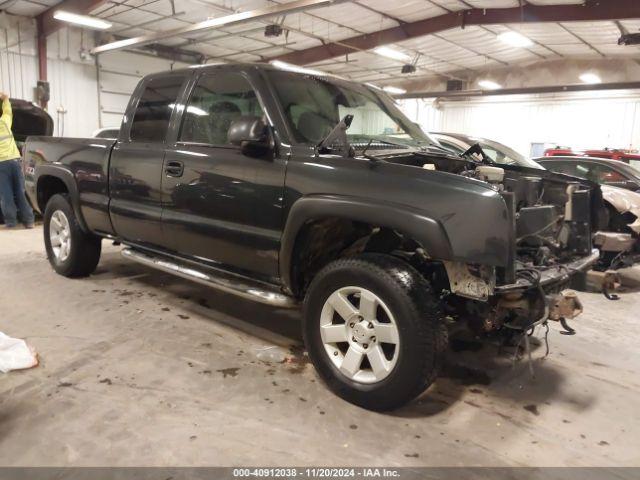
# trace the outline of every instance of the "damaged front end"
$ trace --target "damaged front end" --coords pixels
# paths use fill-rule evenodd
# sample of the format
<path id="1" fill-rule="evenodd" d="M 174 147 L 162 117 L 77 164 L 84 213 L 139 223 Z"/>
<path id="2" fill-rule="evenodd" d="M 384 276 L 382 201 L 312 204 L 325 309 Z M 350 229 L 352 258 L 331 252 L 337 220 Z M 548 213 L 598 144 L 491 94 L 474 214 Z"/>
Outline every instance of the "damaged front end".
<path id="1" fill-rule="evenodd" d="M 467 323 L 475 333 L 506 332 L 507 336 L 530 331 L 536 325 L 550 321 L 560 321 L 565 327 L 565 332 L 572 332 L 567 322 L 577 317 L 582 311 L 578 297 L 570 288 L 582 289 L 586 283 L 586 273 L 598 260 L 600 254 L 593 244 L 593 233 L 606 215 L 600 187 L 587 181 L 553 173 L 540 167 L 497 163 L 454 156 L 435 148 L 416 152 L 399 151 L 383 156 L 368 155 L 377 161 L 381 158 L 389 162 L 421 168 L 421 173 L 415 176 L 428 179 L 431 173 L 445 183 L 450 175 L 468 178 L 468 182 L 450 181 L 450 203 L 437 203 L 432 198 L 428 206 L 447 231 L 448 239 L 454 247 L 450 258 L 440 258 L 427 248 L 412 249 L 412 242 L 398 247 L 430 281 L 434 289 L 439 292 L 446 312 L 452 318 Z M 478 194 L 478 182 L 482 182 L 483 192 Z"/>
<path id="2" fill-rule="evenodd" d="M 491 267 L 458 262 L 443 261 L 452 295 L 445 298 L 456 317 L 467 320 L 471 328 L 478 334 L 502 330 L 510 333 L 530 331 L 534 326 L 550 321 L 560 321 L 566 334 L 575 333 L 567 322 L 583 312 L 577 293 L 569 288 L 584 283 L 585 273 L 597 262 L 600 254 L 592 245 L 592 226 L 597 224 L 604 208 L 599 188 L 587 183 L 556 175 L 546 171 L 512 166 L 493 166 L 479 165 L 474 168 L 465 170 L 462 174 L 490 183 L 501 195 L 506 205 L 512 233 L 509 243 L 508 261 L 505 267 Z"/>
<path id="3" fill-rule="evenodd" d="M 640 194 L 625 189 L 603 185 L 602 192 L 603 198 L 608 206 L 608 217 L 606 223 L 601 230 L 594 235 L 594 244 L 599 248 L 601 255 L 595 269 L 602 272 L 631 266 L 640 260 Z"/>

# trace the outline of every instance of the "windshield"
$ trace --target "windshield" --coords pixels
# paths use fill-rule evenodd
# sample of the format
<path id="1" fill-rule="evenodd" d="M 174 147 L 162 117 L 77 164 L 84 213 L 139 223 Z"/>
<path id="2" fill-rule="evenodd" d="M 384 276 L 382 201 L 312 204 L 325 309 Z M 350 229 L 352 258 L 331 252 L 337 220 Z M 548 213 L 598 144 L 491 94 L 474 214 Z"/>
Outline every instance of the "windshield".
<path id="1" fill-rule="evenodd" d="M 275 89 L 296 140 L 301 143 L 319 144 L 341 119 L 350 114 L 355 116 L 346 134 L 350 144 L 366 143 L 371 140 L 417 147 L 431 144 L 429 137 L 405 117 L 387 96 L 376 92 L 371 88 L 338 79 L 299 74 L 285 71 L 272 70 L 267 72 Z"/>
<path id="2" fill-rule="evenodd" d="M 640 181 L 640 170 L 634 166 L 629 164 L 624 163 L 620 161 L 620 165 L 616 165 L 617 168 L 625 174 L 632 179 L 636 181 Z"/>

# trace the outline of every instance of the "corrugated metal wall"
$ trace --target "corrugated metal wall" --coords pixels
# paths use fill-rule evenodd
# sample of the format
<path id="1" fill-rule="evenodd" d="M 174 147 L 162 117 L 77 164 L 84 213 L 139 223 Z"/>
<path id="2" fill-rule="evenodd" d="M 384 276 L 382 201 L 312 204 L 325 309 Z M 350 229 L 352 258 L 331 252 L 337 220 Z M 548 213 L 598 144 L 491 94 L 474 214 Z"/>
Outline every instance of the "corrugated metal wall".
<path id="1" fill-rule="evenodd" d="M 97 90 L 95 67 L 91 58 L 81 59 L 80 50 L 88 48 L 89 42 L 84 33 L 77 29 L 64 29 L 48 38 L 48 75 L 51 87 L 51 96 L 48 109 L 54 120 L 54 134 L 69 136 L 89 136 L 98 126 L 98 112 L 96 104 Z M 36 42 L 36 30 L 33 20 L 16 17 L 4 17 L 7 22 L 0 30 L 0 88 L 16 98 L 32 101 L 36 100 L 35 93 L 38 77 Z"/>
<path id="2" fill-rule="evenodd" d="M 0 89 L 12 97 L 29 100 L 33 100 L 37 77 L 37 66 L 35 44 L 35 26 L 31 20 L 4 16 L 4 24 L 0 25 Z"/>
<path id="3" fill-rule="evenodd" d="M 97 68 L 95 58 L 86 53 L 93 45 L 93 38 L 90 33 L 74 28 L 64 28 L 49 37 L 47 45 L 48 63 L 48 76 L 51 92 L 48 110 L 54 121 L 54 136 L 89 137 L 97 128 L 119 126 L 129 97 L 140 78 L 149 73 L 177 68 L 184 65 L 144 55 L 121 52 L 105 54 L 100 57 Z M 0 88 L 15 98 L 35 101 L 35 89 L 38 78 L 35 23 L 32 19 L 8 16 L 0 27 Z"/>
<path id="4" fill-rule="evenodd" d="M 494 139 L 508 145 L 526 155 L 530 155 L 532 144 L 543 143 L 570 146 L 575 149 L 594 148 L 640 148 L 640 91 L 612 91 L 608 92 L 589 92 L 482 98 L 464 101 L 442 100 L 406 100 L 401 102 L 403 110 L 426 131 L 457 132 Z"/>
<path id="5" fill-rule="evenodd" d="M 155 72 L 170 70 L 176 68 L 181 68 L 186 65 L 148 56 L 119 51 L 112 53 L 107 53 L 100 56 L 98 61 L 100 118 L 99 119 L 101 127 L 119 127 L 130 96 L 138 82 L 144 75 Z"/>

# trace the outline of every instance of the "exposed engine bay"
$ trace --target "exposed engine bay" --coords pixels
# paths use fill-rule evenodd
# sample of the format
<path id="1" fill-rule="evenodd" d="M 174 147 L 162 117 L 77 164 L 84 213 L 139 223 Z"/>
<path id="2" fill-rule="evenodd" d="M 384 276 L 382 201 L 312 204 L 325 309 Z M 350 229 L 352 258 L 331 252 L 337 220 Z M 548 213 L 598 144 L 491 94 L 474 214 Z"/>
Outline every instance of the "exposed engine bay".
<path id="1" fill-rule="evenodd" d="M 539 169 L 528 168 L 515 165 L 490 165 L 454 156 L 444 155 L 439 150 L 437 154 L 414 154 L 409 157 L 397 155 L 384 160 L 408 165 L 412 164 L 426 169 L 456 174 L 485 182 L 502 195 L 511 212 L 515 235 L 513 269 L 498 275 L 497 285 L 514 283 L 517 269 L 529 267 L 543 269 L 567 263 L 592 253 L 591 229 L 596 230 L 601 223 L 607 219 L 600 189 L 597 185 Z"/>

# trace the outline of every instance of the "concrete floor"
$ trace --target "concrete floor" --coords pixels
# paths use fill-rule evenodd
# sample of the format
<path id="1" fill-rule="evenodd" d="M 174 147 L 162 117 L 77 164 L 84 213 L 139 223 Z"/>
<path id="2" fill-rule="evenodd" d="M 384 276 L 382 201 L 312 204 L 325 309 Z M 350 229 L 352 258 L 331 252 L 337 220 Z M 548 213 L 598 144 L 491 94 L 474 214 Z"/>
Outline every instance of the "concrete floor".
<path id="1" fill-rule="evenodd" d="M 0 231 L 0 331 L 25 339 L 38 350 L 41 361 L 39 368 L 0 375 L 0 466 L 131 466 L 302 465 L 407 466 L 631 466 L 640 464 L 640 410 L 638 406 L 640 359 L 638 355 L 640 293 L 626 293 L 615 303 L 598 294 L 583 294 L 586 313 L 573 324 L 579 333 L 573 337 L 559 335 L 555 324 L 550 335 L 551 354 L 545 359 L 543 346 L 534 351 L 536 378 L 531 379 L 523 362 L 512 368 L 509 356 L 497 356 L 493 345 L 458 344 L 443 377 L 417 401 L 391 414 L 370 413 L 336 398 L 322 385 L 300 348 L 297 312 L 279 311 L 231 297 L 123 260 L 115 247 L 106 245 L 97 273 L 84 280 L 68 280 L 53 273 L 44 257 L 40 230 Z M 266 363 L 257 357 L 264 347 L 282 346 L 288 354 L 285 363 Z"/>

